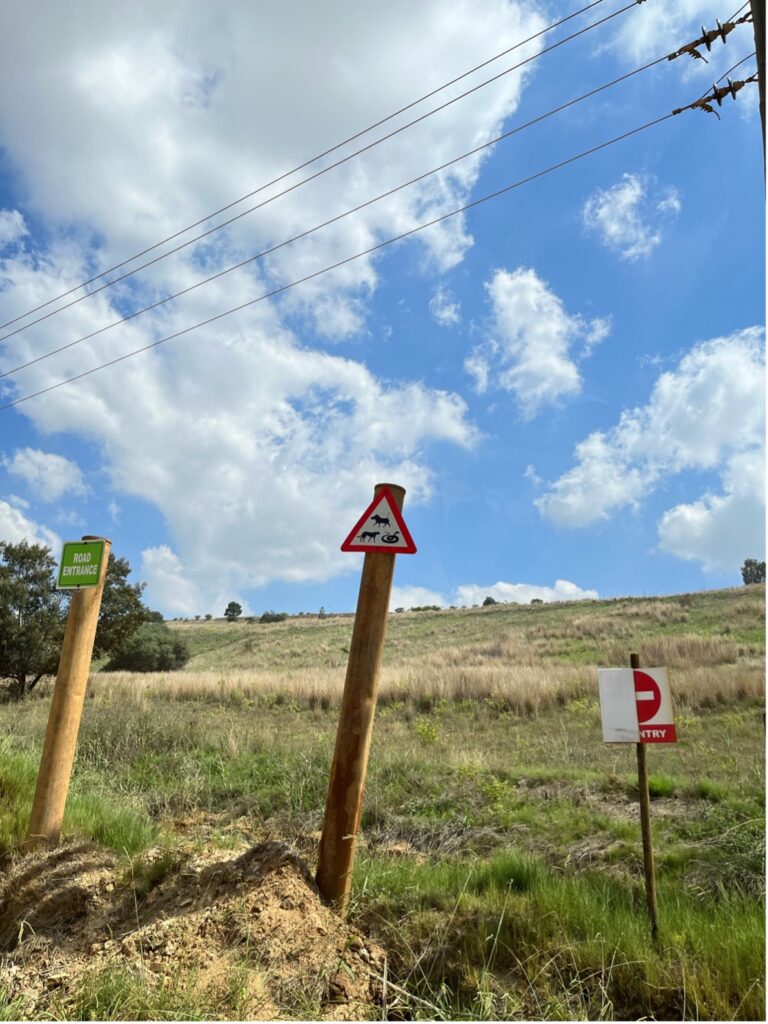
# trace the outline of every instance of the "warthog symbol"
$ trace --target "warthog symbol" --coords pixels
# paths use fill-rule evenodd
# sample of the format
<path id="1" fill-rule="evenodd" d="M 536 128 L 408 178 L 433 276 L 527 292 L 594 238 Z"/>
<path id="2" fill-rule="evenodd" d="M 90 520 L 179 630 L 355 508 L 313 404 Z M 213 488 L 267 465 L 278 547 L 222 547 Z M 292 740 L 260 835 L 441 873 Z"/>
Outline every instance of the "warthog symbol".
<path id="1" fill-rule="evenodd" d="M 378 526 L 391 526 L 389 517 L 378 516 L 374 514 L 370 517 L 376 524 Z"/>
<path id="2" fill-rule="evenodd" d="M 359 536 L 359 540 L 363 542 L 367 540 L 376 541 L 379 535 L 379 531 L 363 531 Z"/>
<path id="3" fill-rule="evenodd" d="M 392 533 L 383 535 L 381 540 L 385 543 L 390 544 L 395 544 L 400 541 L 400 537 L 398 532 L 394 532 Z"/>

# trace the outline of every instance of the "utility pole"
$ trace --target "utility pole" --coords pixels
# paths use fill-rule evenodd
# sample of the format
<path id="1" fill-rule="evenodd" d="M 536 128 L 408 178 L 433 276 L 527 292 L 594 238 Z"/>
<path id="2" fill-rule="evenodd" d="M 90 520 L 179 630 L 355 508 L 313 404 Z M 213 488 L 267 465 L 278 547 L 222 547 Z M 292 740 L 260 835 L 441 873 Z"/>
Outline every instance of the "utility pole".
<path id="1" fill-rule="evenodd" d="M 764 176 L 766 164 L 766 114 L 765 81 L 766 72 L 765 59 L 765 44 L 766 40 L 765 27 L 765 0 L 751 0 L 752 18 L 756 52 L 758 76 L 760 115 L 761 119 L 764 157 Z"/>

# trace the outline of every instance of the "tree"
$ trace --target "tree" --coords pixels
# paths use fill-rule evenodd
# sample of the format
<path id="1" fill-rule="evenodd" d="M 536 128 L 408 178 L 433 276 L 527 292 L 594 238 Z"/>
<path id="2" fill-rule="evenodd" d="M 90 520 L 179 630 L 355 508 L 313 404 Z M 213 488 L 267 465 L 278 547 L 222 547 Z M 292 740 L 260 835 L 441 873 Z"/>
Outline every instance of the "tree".
<path id="1" fill-rule="evenodd" d="M 238 602 L 230 601 L 224 612 L 224 616 L 228 621 L 233 622 L 242 614 L 242 607 Z"/>
<path id="2" fill-rule="evenodd" d="M 54 572 L 56 564 L 48 548 L 23 541 L 18 544 L 0 542 L 0 649 L 0 678 L 9 680 L 7 698 L 16 701 L 24 698 L 37 684 L 43 676 L 56 671 L 64 633 L 68 595 L 55 589 Z"/>
<path id="3" fill-rule="evenodd" d="M 766 561 L 759 562 L 755 559 L 746 559 L 742 567 L 741 572 L 744 585 L 760 583 L 765 583 L 766 579 Z"/>
<path id="4" fill-rule="evenodd" d="M 137 672 L 160 671 L 168 671 L 181 668 L 190 658 L 190 651 L 183 639 L 174 636 L 172 631 L 164 624 L 144 622 L 113 656 L 105 667 L 107 671 L 123 670 Z"/>
<path id="5" fill-rule="evenodd" d="M 483 602 L 483 607 L 495 605 L 499 602 L 491 596 L 486 596 Z"/>
<path id="6" fill-rule="evenodd" d="M 56 589 L 55 561 L 47 547 L 22 542 L 16 545 L 0 541 L 0 678 L 9 680 L 6 696 L 12 700 L 20 700 L 30 693 L 44 675 L 54 674 L 58 666 L 70 594 Z M 117 559 L 110 553 L 94 647 L 94 658 L 112 653 L 124 645 L 141 624 L 160 615 L 147 609 L 140 600 L 145 584 L 129 584 L 130 565 L 126 559 Z"/>
<path id="7" fill-rule="evenodd" d="M 94 647 L 94 657 L 99 658 L 112 653 L 121 648 L 142 623 L 149 621 L 156 621 L 160 613 L 150 611 L 142 602 L 142 595 L 145 587 L 144 583 L 129 584 L 127 579 L 131 570 L 128 560 L 124 558 L 117 558 L 110 552 L 101 606 Z"/>

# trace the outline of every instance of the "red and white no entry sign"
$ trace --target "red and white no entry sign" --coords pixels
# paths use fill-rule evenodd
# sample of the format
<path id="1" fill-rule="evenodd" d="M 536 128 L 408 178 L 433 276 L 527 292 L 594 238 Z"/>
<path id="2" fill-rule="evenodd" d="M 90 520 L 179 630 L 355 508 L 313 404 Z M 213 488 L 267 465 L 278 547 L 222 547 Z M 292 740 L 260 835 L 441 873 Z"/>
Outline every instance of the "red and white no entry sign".
<path id="1" fill-rule="evenodd" d="M 634 670 L 634 685 L 636 698 L 638 721 L 641 725 L 653 719 L 659 712 L 662 700 L 662 695 L 658 684 L 652 676 L 641 670 Z"/>
<path id="2" fill-rule="evenodd" d="M 677 741 L 668 676 L 666 668 L 641 669 L 598 669 L 598 679 L 604 742 L 612 743 L 619 742 L 664 743 Z"/>
<path id="3" fill-rule="evenodd" d="M 641 743 L 664 743 L 677 741 L 676 730 L 674 723 L 670 688 L 666 668 L 655 668 L 645 670 L 633 669 L 635 695 Z"/>

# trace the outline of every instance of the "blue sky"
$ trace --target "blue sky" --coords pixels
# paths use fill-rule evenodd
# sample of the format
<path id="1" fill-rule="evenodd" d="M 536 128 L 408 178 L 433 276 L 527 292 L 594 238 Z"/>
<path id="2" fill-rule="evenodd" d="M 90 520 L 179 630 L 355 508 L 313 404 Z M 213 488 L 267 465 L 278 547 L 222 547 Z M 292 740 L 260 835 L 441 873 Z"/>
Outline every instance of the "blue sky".
<path id="1" fill-rule="evenodd" d="M 757 87 L 751 84 L 715 116 L 695 109 L 386 249 L 95 375 L 0 412 L 0 538 L 58 544 L 86 533 L 105 534 L 147 585 L 146 601 L 169 616 L 220 613 L 233 597 L 253 612 L 354 608 L 361 558 L 337 550 L 382 479 L 407 487 L 405 516 L 420 552 L 398 558 L 392 605 L 478 602 L 667 593 L 738 584 L 743 559 L 764 556 L 764 199 Z M 577 3 L 483 1 L 334 5 L 332 18 L 310 3 L 215 6 L 185 1 L 173 6 L 42 3 L 43 13 L 9 8 L 0 67 L 0 320 L 11 320 L 238 197 L 576 9 Z M 739 27 L 703 61 L 667 61 L 456 166 L 193 293 L 22 371 L 16 367 L 366 200 L 688 42 L 733 11 L 712 0 L 647 1 L 225 229 L 125 281 L 0 342 L 0 404 L 12 401 L 288 283 L 685 105 L 753 48 L 751 25 Z M 623 5 L 605 2 L 416 108 L 415 116 Z M 364 142 L 409 119 L 401 116 Z M 733 77 L 752 74 L 752 58 Z"/>

